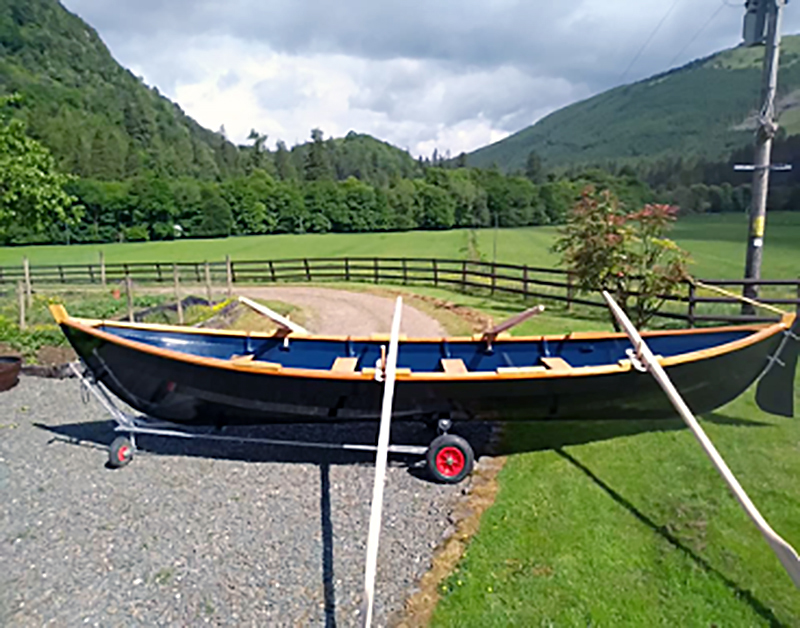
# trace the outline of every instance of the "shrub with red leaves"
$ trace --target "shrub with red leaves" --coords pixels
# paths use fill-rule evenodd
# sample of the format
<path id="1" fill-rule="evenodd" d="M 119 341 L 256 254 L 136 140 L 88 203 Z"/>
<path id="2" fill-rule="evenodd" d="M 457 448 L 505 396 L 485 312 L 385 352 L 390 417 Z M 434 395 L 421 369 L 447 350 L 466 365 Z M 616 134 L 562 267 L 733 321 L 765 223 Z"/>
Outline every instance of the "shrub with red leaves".
<path id="1" fill-rule="evenodd" d="M 598 191 L 590 186 L 583 191 L 580 199 L 572 209 L 553 249 L 562 254 L 562 265 L 574 275 L 579 291 L 609 290 L 637 327 L 645 326 L 663 305 L 664 297 L 674 294 L 688 275 L 689 254 L 664 236 L 677 216 L 678 208 L 660 204 L 648 204 L 637 211 L 626 212 L 613 193 L 607 190 Z"/>

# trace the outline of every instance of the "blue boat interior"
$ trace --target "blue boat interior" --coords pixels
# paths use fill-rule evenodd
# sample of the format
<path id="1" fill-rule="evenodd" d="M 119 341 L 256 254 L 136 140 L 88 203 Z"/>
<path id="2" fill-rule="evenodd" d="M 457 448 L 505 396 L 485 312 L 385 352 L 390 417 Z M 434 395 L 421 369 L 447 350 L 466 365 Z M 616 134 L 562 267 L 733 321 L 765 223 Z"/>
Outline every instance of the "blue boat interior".
<path id="1" fill-rule="evenodd" d="M 381 357 L 381 347 L 388 347 L 388 341 L 374 340 L 333 340 L 306 338 L 271 338 L 191 333 L 100 325 L 98 329 L 118 337 L 161 348 L 201 357 L 228 360 L 240 357 L 279 364 L 285 367 L 330 370 L 337 358 L 357 358 L 354 369 L 374 368 Z M 467 372 L 490 372 L 505 367 L 521 367 L 542 366 L 545 358 L 560 358 L 573 367 L 597 366 L 613 364 L 628 357 L 625 352 L 632 347 L 627 339 L 615 338 L 588 339 L 553 337 L 528 340 L 496 340 L 489 348 L 484 341 L 456 341 L 444 339 L 438 342 L 400 341 L 397 367 L 410 369 L 415 372 L 443 372 L 443 360 L 462 360 Z M 646 340 L 654 353 L 666 357 L 712 348 L 744 338 L 754 332 L 746 329 L 652 336 Z"/>

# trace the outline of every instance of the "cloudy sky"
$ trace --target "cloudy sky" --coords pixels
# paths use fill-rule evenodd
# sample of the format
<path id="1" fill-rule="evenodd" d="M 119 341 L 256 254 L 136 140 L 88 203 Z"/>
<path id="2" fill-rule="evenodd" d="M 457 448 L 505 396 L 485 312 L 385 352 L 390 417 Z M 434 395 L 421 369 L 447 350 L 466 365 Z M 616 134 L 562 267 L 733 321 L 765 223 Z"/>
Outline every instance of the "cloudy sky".
<path id="1" fill-rule="evenodd" d="M 290 145 L 308 139 L 311 128 L 320 127 L 326 136 L 341 136 L 352 130 L 369 133 L 419 155 L 448 150 L 454 155 L 501 139 L 560 107 L 625 82 L 635 80 L 739 43 L 744 10 L 742 0 L 481 0 L 79 0 L 61 0 L 65 6 L 95 27 L 117 60 L 178 104 L 203 125 L 217 131 L 223 124 L 230 139 L 243 143 L 252 127 L 269 136 L 270 147 L 280 138 Z M 785 12 L 783 33 L 800 32 L 800 11 L 791 3 Z"/>

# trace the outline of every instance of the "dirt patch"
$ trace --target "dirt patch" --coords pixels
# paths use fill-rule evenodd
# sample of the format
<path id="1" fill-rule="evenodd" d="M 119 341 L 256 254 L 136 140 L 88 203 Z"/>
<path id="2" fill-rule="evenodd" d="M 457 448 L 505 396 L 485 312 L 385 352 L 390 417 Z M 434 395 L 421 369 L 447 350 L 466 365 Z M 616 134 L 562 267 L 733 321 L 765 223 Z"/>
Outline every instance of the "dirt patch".
<path id="1" fill-rule="evenodd" d="M 435 552 L 431 568 L 421 579 L 418 586 L 418 591 L 407 600 L 402 614 L 389 623 L 397 628 L 421 628 L 429 625 L 433 613 L 440 598 L 439 589 L 442 582 L 451 574 L 463 555 L 473 535 L 478 531 L 483 513 L 494 503 L 498 488 L 497 477 L 506 462 L 505 456 L 481 459 L 480 467 L 472 474 L 470 490 L 466 497 L 454 510 L 451 516 L 456 529 Z"/>
<path id="2" fill-rule="evenodd" d="M 308 316 L 306 327 L 311 331 L 318 334 L 365 336 L 375 333 L 389 333 L 394 309 L 393 299 L 366 292 L 353 292 L 326 288 L 310 287 L 264 287 L 239 289 L 239 294 L 260 299 L 281 301 L 299 306 Z M 434 317 L 424 313 L 404 302 L 400 332 L 410 337 L 440 337 L 446 335 L 445 329 Z"/>
<path id="3" fill-rule="evenodd" d="M 21 354 L 19 351 L 13 348 L 9 345 L 4 343 L 0 343 L 0 355 L 9 356 L 20 356 Z"/>
<path id="4" fill-rule="evenodd" d="M 76 360 L 77 356 L 72 348 L 68 346 L 61 346 L 57 347 L 51 346 L 45 346 L 37 351 L 36 358 L 39 365 L 45 366 L 62 365 Z"/>
<path id="5" fill-rule="evenodd" d="M 413 294 L 395 290 L 377 289 L 373 293 L 391 296 L 403 296 L 408 302 L 424 312 L 433 316 L 443 324 L 453 334 L 469 335 L 486 331 L 494 326 L 494 321 L 492 317 L 472 308 L 456 304 L 433 296 Z"/>

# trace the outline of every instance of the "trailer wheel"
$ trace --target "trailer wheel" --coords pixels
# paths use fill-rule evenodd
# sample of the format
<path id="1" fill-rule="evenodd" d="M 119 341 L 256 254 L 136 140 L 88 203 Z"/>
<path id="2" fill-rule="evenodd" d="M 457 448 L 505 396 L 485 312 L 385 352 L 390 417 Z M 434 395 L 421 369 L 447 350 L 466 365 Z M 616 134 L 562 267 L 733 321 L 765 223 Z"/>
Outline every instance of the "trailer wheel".
<path id="1" fill-rule="evenodd" d="M 111 444 L 109 448 L 109 455 L 108 466 L 112 468 L 120 468 L 128 464 L 133 458 L 134 449 L 130 440 L 127 437 L 121 436 L 116 438 Z"/>
<path id="2" fill-rule="evenodd" d="M 426 454 L 426 461 L 429 474 L 437 482 L 453 484 L 460 482 L 472 471 L 474 464 L 474 453 L 470 445 L 464 438 L 451 434 L 442 434 L 432 441 Z"/>

